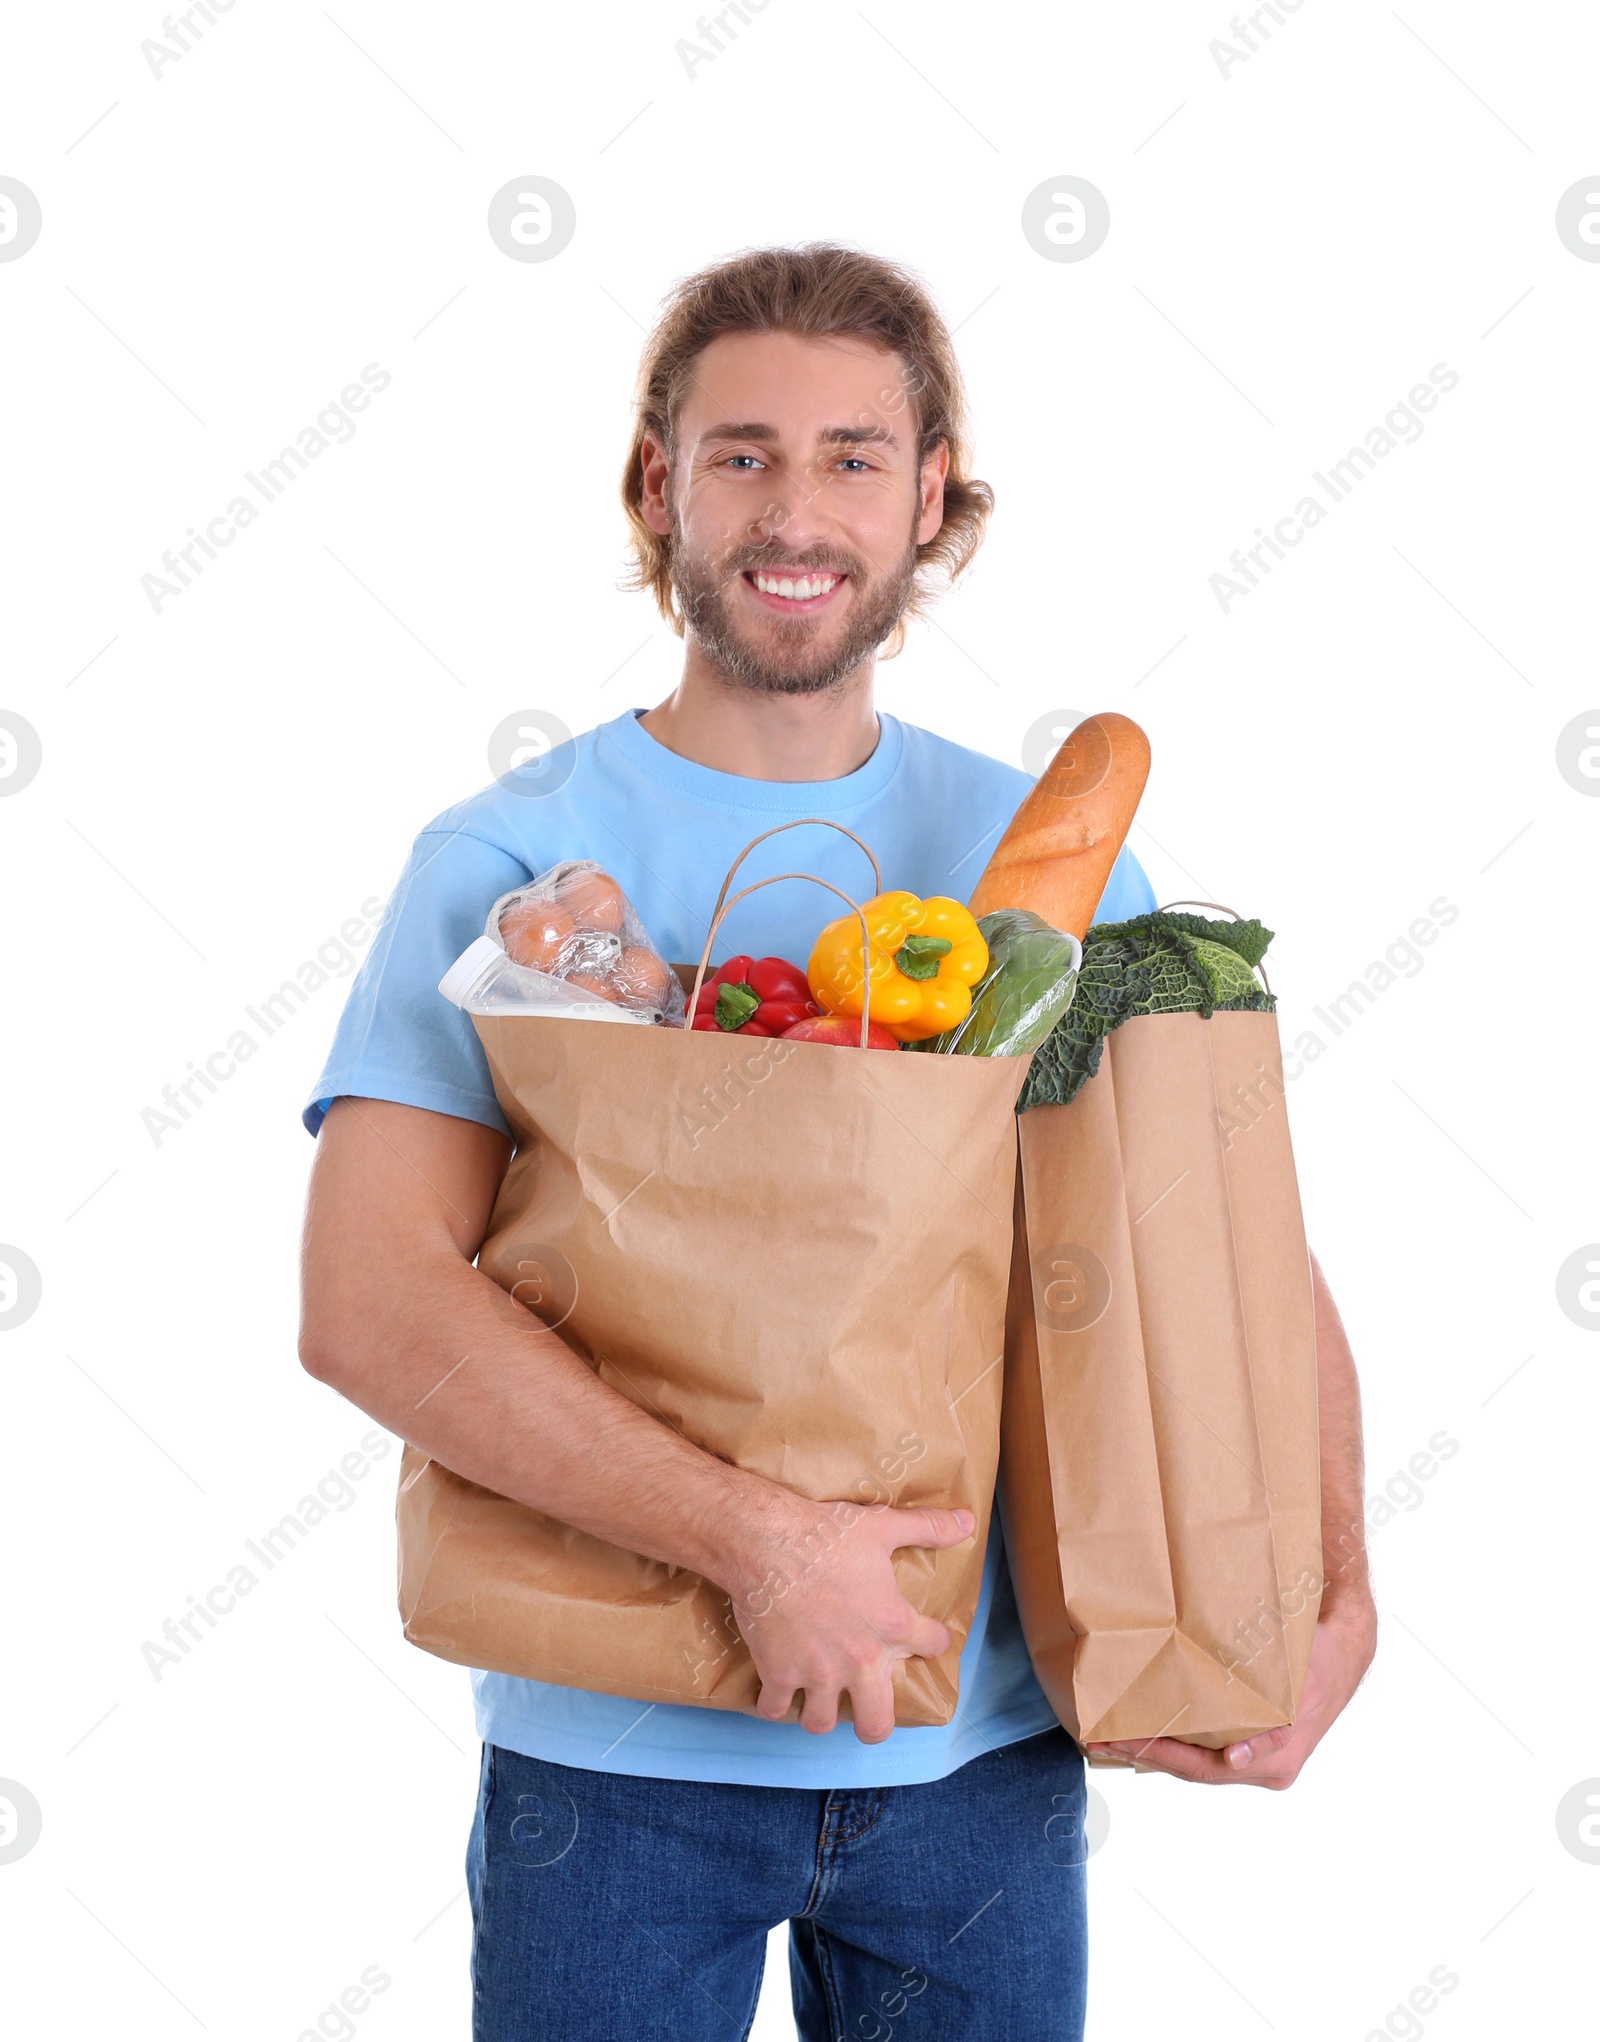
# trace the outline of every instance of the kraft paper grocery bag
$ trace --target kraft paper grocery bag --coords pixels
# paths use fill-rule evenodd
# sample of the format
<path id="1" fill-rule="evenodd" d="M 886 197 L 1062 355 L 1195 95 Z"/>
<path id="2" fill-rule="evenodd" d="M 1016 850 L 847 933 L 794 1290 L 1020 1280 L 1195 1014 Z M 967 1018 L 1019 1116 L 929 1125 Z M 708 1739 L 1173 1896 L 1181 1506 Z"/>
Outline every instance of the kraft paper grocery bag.
<path id="1" fill-rule="evenodd" d="M 1294 1719 L 1316 1619 L 1322 1571 L 1315 1345 L 1310 1269 L 1288 1130 L 1276 1019 L 1270 1012 L 1224 1012 L 1133 1017 L 1107 1036 L 1100 1068 L 1069 1103 L 1022 1112 L 1013 1274 L 1008 1320 L 1001 1496 L 1011 1570 L 1034 1667 L 1061 1721 L 1080 1742 L 1174 1737 L 1212 1748 Z"/>
<path id="2" fill-rule="evenodd" d="M 907 1599 L 951 1628 L 953 1645 L 941 1660 L 905 1662 L 895 1677 L 897 1723 L 946 1723 L 957 1706 L 958 1656 L 974 1615 L 996 1471 L 1016 1152 L 1014 1104 L 1028 1060 L 927 1056 L 704 1032 L 506 1014 L 473 1016 L 516 1147 L 478 1262 L 616 1389 L 705 1448 L 813 1499 L 969 1508 L 975 1537 L 948 1551 L 901 1550 L 894 1568 Z M 693 1574 L 629 1554 L 473 1484 L 407 1446 L 398 1501 L 400 1611 L 411 1642 L 458 1663 L 640 1699 L 752 1711 L 760 1686 L 726 1594 Z"/>

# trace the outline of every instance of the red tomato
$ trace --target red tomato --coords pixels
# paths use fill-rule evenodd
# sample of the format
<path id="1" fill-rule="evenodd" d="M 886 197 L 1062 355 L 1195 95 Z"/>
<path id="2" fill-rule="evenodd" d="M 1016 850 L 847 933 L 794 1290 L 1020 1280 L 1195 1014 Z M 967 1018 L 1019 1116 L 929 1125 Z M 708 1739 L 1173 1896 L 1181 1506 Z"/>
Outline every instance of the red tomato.
<path id="1" fill-rule="evenodd" d="M 830 1014 L 807 1018 L 786 1029 L 781 1039 L 788 1041 L 807 1041 L 853 1047 L 860 1047 L 860 1017 L 848 1017 Z M 901 1045 L 886 1027 L 872 1021 L 868 1026 L 867 1049 L 898 1050 Z"/>

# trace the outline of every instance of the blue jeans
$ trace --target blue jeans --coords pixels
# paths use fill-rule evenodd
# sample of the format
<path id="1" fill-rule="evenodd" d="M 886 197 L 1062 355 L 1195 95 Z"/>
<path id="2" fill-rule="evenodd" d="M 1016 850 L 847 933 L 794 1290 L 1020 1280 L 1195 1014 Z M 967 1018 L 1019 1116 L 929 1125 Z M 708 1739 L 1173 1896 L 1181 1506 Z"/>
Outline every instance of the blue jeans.
<path id="1" fill-rule="evenodd" d="M 740 2042 L 754 2019 L 769 1929 L 789 1920 L 791 1988 L 803 2042 L 1080 2042 L 1086 1987 L 1084 1765 L 1074 1742 L 1058 1729 L 994 1750 L 935 1783 L 836 1792 L 665 1780 L 570 1768 L 486 1744 L 466 1869 L 473 1916 L 473 2042 Z"/>

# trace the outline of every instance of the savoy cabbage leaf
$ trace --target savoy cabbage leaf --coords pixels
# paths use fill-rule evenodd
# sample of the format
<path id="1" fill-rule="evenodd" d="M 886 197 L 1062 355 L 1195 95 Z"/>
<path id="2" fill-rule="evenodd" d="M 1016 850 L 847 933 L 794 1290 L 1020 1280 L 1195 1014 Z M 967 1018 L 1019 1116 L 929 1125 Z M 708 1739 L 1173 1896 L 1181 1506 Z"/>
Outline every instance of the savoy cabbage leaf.
<path id="1" fill-rule="evenodd" d="M 1040 1104 L 1066 1104 L 1098 1069 L 1105 1035 L 1136 1015 L 1193 1012 L 1207 1019 L 1217 1010 L 1275 1011 L 1275 999 L 1259 985 L 1254 974 L 1273 936 L 1259 921 L 1233 922 L 1177 912 L 1157 912 L 1089 929 L 1074 1001 L 1035 1053 L 1018 1101 L 1018 1112 Z"/>

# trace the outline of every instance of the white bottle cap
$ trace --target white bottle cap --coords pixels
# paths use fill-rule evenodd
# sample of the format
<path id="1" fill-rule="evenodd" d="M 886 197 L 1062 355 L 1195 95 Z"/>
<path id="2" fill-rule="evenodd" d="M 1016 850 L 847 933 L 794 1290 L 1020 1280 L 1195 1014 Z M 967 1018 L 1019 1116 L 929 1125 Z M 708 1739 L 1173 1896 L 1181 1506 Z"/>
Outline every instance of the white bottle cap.
<path id="1" fill-rule="evenodd" d="M 504 958 L 505 952 L 486 934 L 476 939 L 451 966 L 439 983 L 438 991 L 454 1005 L 461 1007 L 471 986 L 494 961 Z"/>

